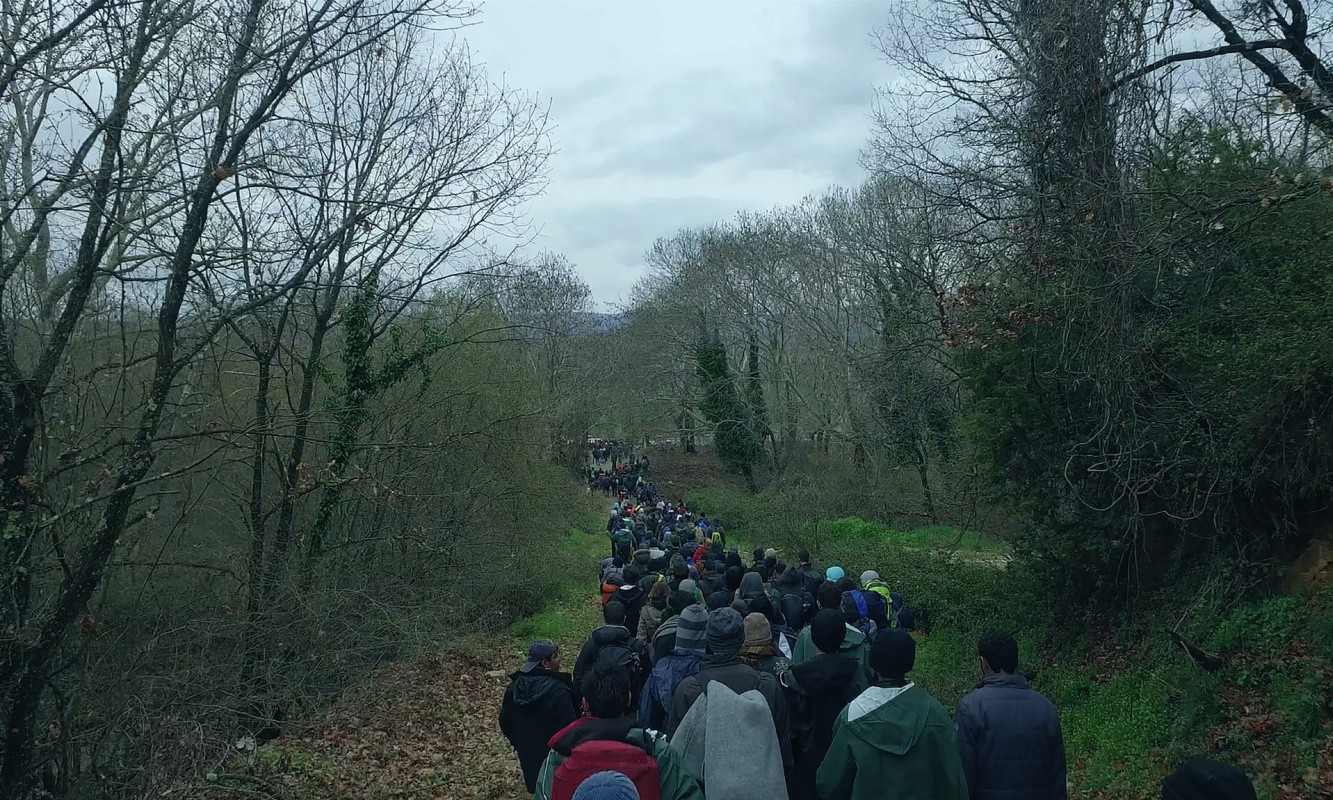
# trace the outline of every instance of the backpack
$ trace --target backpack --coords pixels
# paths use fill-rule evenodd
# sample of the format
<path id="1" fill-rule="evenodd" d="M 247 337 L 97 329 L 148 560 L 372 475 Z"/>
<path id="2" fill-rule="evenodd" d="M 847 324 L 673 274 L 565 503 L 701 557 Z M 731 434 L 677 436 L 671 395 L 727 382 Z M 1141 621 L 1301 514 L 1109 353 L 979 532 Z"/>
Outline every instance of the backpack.
<path id="1" fill-rule="evenodd" d="M 620 581 L 623 579 L 619 576 L 608 576 L 608 580 L 604 581 L 601 585 L 601 604 L 604 608 L 613 595 L 620 587 Z"/>
<path id="2" fill-rule="evenodd" d="M 577 789 L 586 779 L 600 772 L 607 771 L 619 773 L 630 779 L 642 800 L 660 800 L 660 772 L 657 762 L 645 748 L 624 742 L 600 740 L 586 741 L 574 747 L 570 755 L 559 764 L 553 777 L 550 796 L 551 800 L 572 800 Z"/>
<path id="3" fill-rule="evenodd" d="M 633 649 L 627 644 L 617 641 L 600 646 L 594 657 L 594 665 L 606 664 L 625 669 L 630 678 L 633 695 L 637 697 L 648 676 L 649 667 L 641 653 Z M 632 639 L 628 641 L 638 641 Z"/>

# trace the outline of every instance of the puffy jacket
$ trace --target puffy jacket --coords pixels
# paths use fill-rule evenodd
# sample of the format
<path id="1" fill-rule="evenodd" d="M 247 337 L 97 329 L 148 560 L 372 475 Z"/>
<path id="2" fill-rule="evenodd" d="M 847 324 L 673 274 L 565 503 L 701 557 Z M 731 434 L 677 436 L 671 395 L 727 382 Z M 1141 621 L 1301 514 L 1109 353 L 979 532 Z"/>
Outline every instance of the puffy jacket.
<path id="1" fill-rule="evenodd" d="M 517 752 L 527 791 L 534 792 L 539 771 L 549 751 L 547 740 L 578 718 L 572 690 L 571 675 L 536 667 L 529 673 L 516 672 L 511 675 L 511 682 L 504 695 L 499 718 L 500 729 Z"/>
<path id="2" fill-rule="evenodd" d="M 1052 702 L 1029 687 L 1023 676 L 1001 673 L 984 677 L 979 688 L 961 700 L 955 718 L 959 751 L 966 775 L 971 800 L 1063 800 L 1067 797 L 1065 752 L 1058 715 Z"/>

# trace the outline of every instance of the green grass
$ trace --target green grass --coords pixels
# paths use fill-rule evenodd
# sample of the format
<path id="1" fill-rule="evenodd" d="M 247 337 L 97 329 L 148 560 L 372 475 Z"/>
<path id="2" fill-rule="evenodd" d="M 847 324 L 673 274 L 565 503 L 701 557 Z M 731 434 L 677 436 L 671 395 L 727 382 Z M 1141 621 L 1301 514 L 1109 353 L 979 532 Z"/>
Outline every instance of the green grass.
<path id="1" fill-rule="evenodd" d="M 597 582 L 597 566 L 609 551 L 606 535 L 589 532 L 599 530 L 603 521 L 590 511 L 579 528 L 572 529 L 562 538 L 558 551 L 552 558 L 549 567 L 560 576 L 553 594 L 538 613 L 518 620 L 509 627 L 509 634 L 516 649 L 523 650 L 534 639 L 549 639 L 554 641 L 567 653 L 578 647 L 598 623 Z"/>

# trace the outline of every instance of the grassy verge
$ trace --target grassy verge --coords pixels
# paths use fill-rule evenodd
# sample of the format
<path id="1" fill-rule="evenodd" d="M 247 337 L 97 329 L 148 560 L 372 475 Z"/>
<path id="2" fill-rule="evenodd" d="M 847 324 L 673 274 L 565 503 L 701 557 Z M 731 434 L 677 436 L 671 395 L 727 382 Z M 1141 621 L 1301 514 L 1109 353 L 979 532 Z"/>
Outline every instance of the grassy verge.
<path id="1" fill-rule="evenodd" d="M 557 570 L 560 576 L 554 592 L 541 611 L 532 616 L 517 621 L 510 626 L 509 633 L 517 649 L 524 649 L 534 639 L 549 639 L 555 641 L 571 662 L 578 648 L 601 620 L 598 595 L 597 565 L 610 552 L 606 535 L 589 532 L 599 530 L 604 523 L 596 513 L 590 511 L 580 528 L 573 529 L 564 538 L 549 568 Z"/>

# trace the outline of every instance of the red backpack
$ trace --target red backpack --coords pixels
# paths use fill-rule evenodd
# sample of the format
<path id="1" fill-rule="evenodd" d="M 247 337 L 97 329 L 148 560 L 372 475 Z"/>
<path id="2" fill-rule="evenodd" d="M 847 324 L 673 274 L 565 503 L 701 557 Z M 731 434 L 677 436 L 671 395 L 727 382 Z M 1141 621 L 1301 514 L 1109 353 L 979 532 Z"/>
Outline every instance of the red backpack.
<path id="1" fill-rule="evenodd" d="M 617 772 L 628 777 L 635 786 L 641 800 L 660 800 L 660 773 L 657 761 L 643 748 L 629 743 L 605 740 L 586 741 L 574 747 L 570 755 L 557 768 L 553 777 L 550 800 L 571 800 L 579 786 L 589 777 L 603 771 Z"/>

